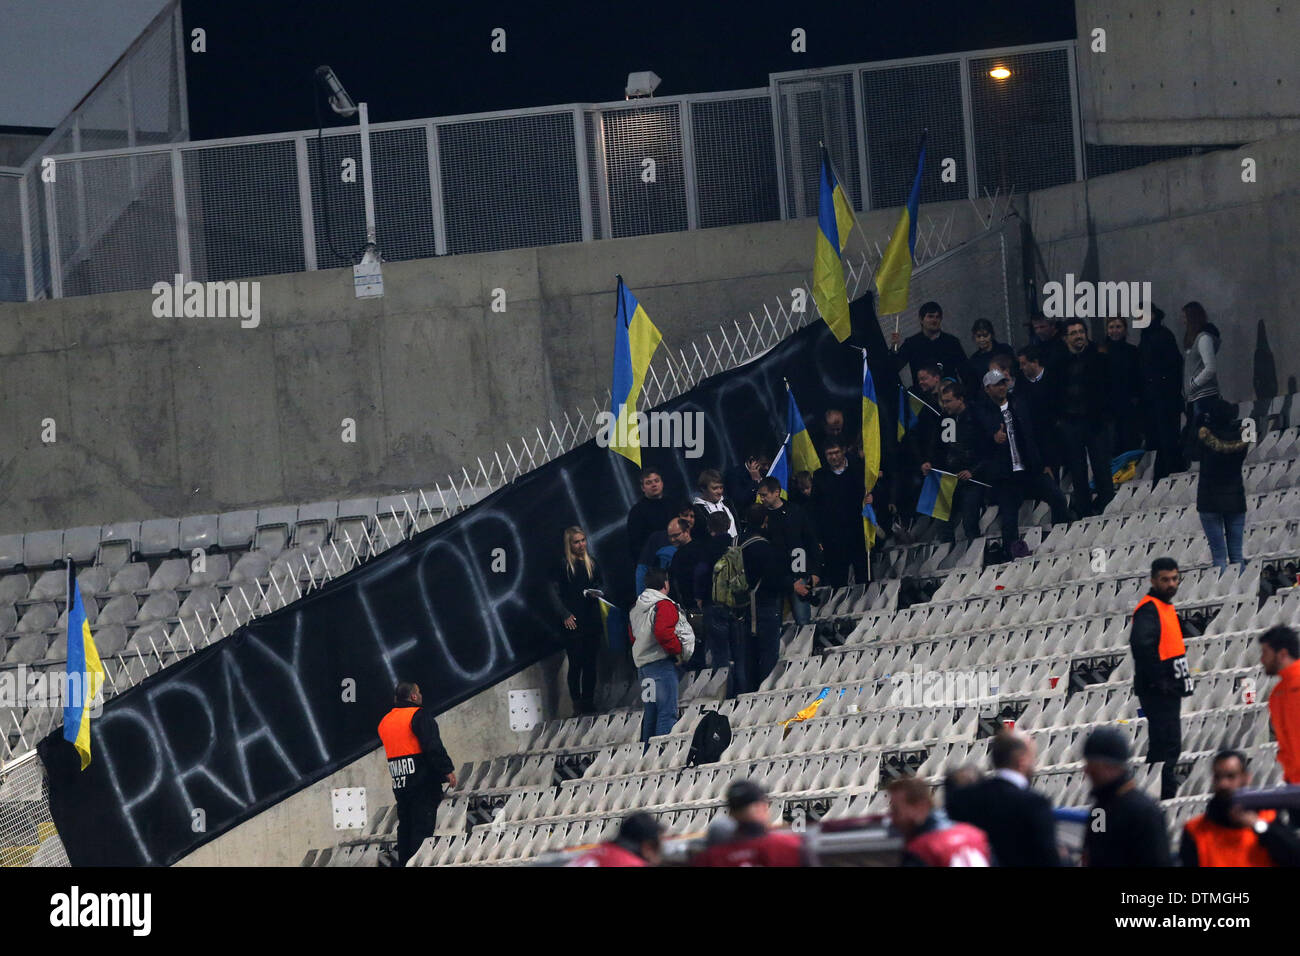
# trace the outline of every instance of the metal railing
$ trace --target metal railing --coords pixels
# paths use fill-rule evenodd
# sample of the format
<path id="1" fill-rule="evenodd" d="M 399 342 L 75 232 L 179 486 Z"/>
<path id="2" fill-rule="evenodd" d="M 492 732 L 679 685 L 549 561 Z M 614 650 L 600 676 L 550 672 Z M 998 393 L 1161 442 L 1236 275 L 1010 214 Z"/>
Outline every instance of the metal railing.
<path id="1" fill-rule="evenodd" d="M 768 88 L 477 114 L 371 125 L 371 149 L 380 246 L 385 259 L 400 260 L 650 234 L 809 216 L 815 207 L 820 142 L 826 142 L 856 209 L 900 206 L 911 181 L 920 129 L 929 128 L 929 153 L 921 201 L 930 202 L 1039 188 L 1083 177 L 1072 41 L 772 75 Z M 0 185 L 0 224 L 11 218 L 24 246 L 14 254 L 34 263 L 25 273 L 25 298 L 144 289 L 177 273 L 201 282 L 353 265 L 364 239 L 359 133 L 351 127 L 197 142 L 161 142 L 92 150 L 66 136 L 50 144 L 14 184 Z M 40 179 L 39 158 L 54 158 L 55 182 Z M 1005 82 L 988 77 L 993 64 L 1012 70 Z"/>

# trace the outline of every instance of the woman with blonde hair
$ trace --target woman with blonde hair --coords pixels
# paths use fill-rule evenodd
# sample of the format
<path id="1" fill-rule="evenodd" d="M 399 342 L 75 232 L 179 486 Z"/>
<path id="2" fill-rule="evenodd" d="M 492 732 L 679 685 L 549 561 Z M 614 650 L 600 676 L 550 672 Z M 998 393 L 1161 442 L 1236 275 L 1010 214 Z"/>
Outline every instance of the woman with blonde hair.
<path id="1" fill-rule="evenodd" d="M 593 593 L 601 590 L 601 572 L 587 548 L 587 536 L 580 526 L 570 526 L 563 532 L 563 556 L 551 578 L 549 590 L 552 607 L 565 632 L 568 667 L 567 682 L 575 713 L 588 714 L 595 712 L 594 698 L 597 662 L 603 631 L 600 605 Z"/>

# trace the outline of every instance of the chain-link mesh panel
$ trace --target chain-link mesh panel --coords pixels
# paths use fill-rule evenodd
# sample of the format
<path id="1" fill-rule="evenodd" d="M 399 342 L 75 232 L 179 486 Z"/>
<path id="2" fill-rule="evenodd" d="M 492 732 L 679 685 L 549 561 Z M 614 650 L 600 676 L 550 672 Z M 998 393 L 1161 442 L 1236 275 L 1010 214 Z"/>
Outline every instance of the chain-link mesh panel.
<path id="1" fill-rule="evenodd" d="M 439 125 L 438 134 L 448 250 L 456 254 L 582 241 L 572 112 L 562 112 Z"/>
<path id="2" fill-rule="evenodd" d="M 780 113 L 782 153 L 785 165 L 785 176 L 789 218 L 800 218 L 817 215 L 821 159 L 821 143 L 825 144 L 848 196 L 855 208 L 862 208 L 854 112 L 853 78 L 851 73 L 836 73 L 822 76 L 778 81 L 776 89 Z"/>
<path id="3" fill-rule="evenodd" d="M 129 147 L 128 120 L 126 100 L 126 75 L 120 71 L 106 77 L 79 111 L 78 125 L 80 137 L 80 151 L 85 152 Z"/>
<path id="4" fill-rule="evenodd" d="M 200 281 L 233 279 L 269 274 L 301 271 L 305 268 L 294 142 L 283 141 L 219 147 L 187 149 L 182 152 L 186 204 L 190 232 L 191 278 Z"/>
<path id="5" fill-rule="evenodd" d="M 20 191 L 21 178 L 17 176 L 0 174 L 0 301 L 25 301 L 26 289 Z"/>
<path id="6" fill-rule="evenodd" d="M 157 29 L 143 37 L 130 62 L 130 88 L 136 145 L 146 145 L 171 142 L 184 137 L 180 99 L 179 66 L 177 61 L 172 22 L 181 15 L 178 8 L 172 16 L 161 23 Z"/>
<path id="7" fill-rule="evenodd" d="M 870 208 L 900 207 L 906 203 L 915 173 L 918 148 L 923 129 L 928 129 L 927 160 L 922 176 L 920 199 L 923 203 L 962 199 L 968 195 L 969 177 L 966 160 L 961 88 L 961 63 L 957 60 L 862 71 L 863 114 L 869 165 Z M 942 159 L 950 157 L 956 161 L 956 182 L 941 182 Z"/>
<path id="8" fill-rule="evenodd" d="M 51 819 L 43 763 L 33 754 L 4 765 L 0 770 L 0 866 L 68 866 L 69 862 Z"/>
<path id="9" fill-rule="evenodd" d="M 34 172 L 27 175 L 27 197 L 32 244 L 33 286 L 32 295 L 37 298 L 51 295 L 50 284 L 49 252 L 44 195 L 38 172 Z"/>
<path id="10" fill-rule="evenodd" d="M 1065 49 L 969 59 L 969 82 L 976 157 L 976 180 L 980 191 L 1013 190 L 1020 193 L 1075 181 L 1075 127 L 1071 107 L 1069 57 Z M 989 72 L 998 66 L 1011 71 L 1005 79 L 992 78 Z"/>
<path id="11" fill-rule="evenodd" d="M 586 111 L 584 115 L 589 192 L 593 239 L 606 239 L 601 199 L 603 175 L 604 171 L 599 159 L 600 147 L 600 138 L 603 132 L 603 125 L 600 112 Z"/>
<path id="12" fill-rule="evenodd" d="M 740 99 L 698 102 L 691 105 L 699 221 L 700 228 L 774 220 L 780 218 L 779 195 L 773 142 L 770 96 L 757 96 Z"/>
<path id="13" fill-rule="evenodd" d="M 57 194 L 57 207 L 62 250 L 63 295 L 69 296 L 147 288 L 160 279 L 171 279 L 177 268 L 177 252 L 170 161 L 167 153 L 76 160 L 60 164 L 59 184 L 65 181 L 65 173 L 72 172 L 73 185 L 60 185 Z"/>
<path id="14" fill-rule="evenodd" d="M 612 237 L 624 237 L 685 230 L 688 226 L 679 108 L 676 104 L 607 110 L 603 115 L 607 178 L 610 200 Z"/>
<path id="15" fill-rule="evenodd" d="M 308 137 L 307 144 L 318 269 L 349 267 L 360 261 L 366 242 L 363 176 L 359 133 Z M 385 225 L 376 214 L 377 230 L 382 241 L 386 236 Z M 375 158 L 374 144 L 376 137 L 372 134 L 372 162 Z M 378 173 L 371 175 L 378 188 Z M 386 245 L 381 241 L 381 250 L 387 255 Z"/>
<path id="16" fill-rule="evenodd" d="M 436 255 L 425 127 L 372 132 L 371 149 L 378 243 L 384 259 L 393 261 L 429 257 Z"/>

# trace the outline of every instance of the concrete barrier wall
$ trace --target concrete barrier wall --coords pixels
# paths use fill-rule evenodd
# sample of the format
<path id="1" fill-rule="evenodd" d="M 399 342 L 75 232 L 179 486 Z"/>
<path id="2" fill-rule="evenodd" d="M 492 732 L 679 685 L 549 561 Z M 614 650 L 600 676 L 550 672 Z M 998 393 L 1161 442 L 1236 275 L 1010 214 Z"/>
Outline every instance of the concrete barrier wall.
<path id="1" fill-rule="evenodd" d="M 387 264 L 383 298 L 356 300 L 349 269 L 262 278 L 259 327 L 242 329 L 237 318 L 155 318 L 149 291 L 0 305 L 0 393 L 8 424 L 0 434 L 0 533 L 203 513 L 427 487 L 580 405 L 590 414 L 595 397 L 604 402 L 611 375 L 615 273 L 621 272 L 673 348 L 687 347 L 724 322 L 740 320 L 810 279 L 814 222 L 805 220 Z M 957 241 L 981 228 L 969 202 L 927 209 L 928 217 L 954 217 L 951 236 Z M 864 228 L 884 246 L 898 213 L 890 209 L 862 217 Z M 356 421 L 356 443 L 342 442 L 344 418 Z M 491 311 L 495 289 L 505 290 L 505 312 Z M 46 419 L 54 421 L 55 442 L 41 441 Z"/>
<path id="2" fill-rule="evenodd" d="M 1245 143 L 1300 127 L 1300 59 L 1295 55 L 1296 37 L 1300 35 L 1300 6 L 1275 0 L 1189 0 L 1175 4 L 1164 0 L 1075 0 L 1080 104 L 1086 141 L 1102 145 L 1196 145 Z M 1093 52 L 1093 30 L 1105 30 L 1106 52 Z"/>
<path id="3" fill-rule="evenodd" d="M 1221 391 L 1233 402 L 1295 390 L 1300 370 L 1300 326 L 1290 318 L 1300 292 L 1300 168 L 1294 160 L 1300 147 L 1300 133 L 1290 133 L 1231 150 L 1164 162 L 1084 182 L 1035 192 L 1022 204 L 1035 240 L 1034 259 L 1039 290 L 1046 281 L 1063 281 L 1067 273 L 1097 281 L 1151 281 L 1154 302 L 1166 311 L 1166 324 L 1182 342 L 1181 306 L 1189 300 L 1199 300 L 1223 335 L 1219 357 Z M 1242 160 L 1254 159 L 1256 182 L 1242 182 Z"/>

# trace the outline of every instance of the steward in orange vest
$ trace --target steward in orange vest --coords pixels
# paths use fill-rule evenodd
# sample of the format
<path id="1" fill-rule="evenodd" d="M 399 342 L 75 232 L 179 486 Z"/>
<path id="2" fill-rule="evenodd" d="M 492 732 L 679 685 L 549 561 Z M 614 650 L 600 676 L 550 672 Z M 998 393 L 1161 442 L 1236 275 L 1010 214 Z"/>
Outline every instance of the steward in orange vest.
<path id="1" fill-rule="evenodd" d="M 1178 590 L 1180 572 L 1174 559 L 1163 557 L 1152 562 L 1150 591 L 1138 604 L 1133 612 L 1130 642 L 1134 660 L 1133 685 L 1148 724 L 1148 763 L 1163 763 L 1161 799 L 1176 797 L 1179 782 L 1176 766 L 1181 754 L 1181 728 L 1180 717 L 1181 697 L 1192 695 L 1193 689 L 1181 627 L 1172 601 Z"/>
<path id="2" fill-rule="evenodd" d="M 398 858 L 403 867 L 435 829 L 437 807 L 441 801 L 443 781 L 456 786 L 455 766 L 442 744 L 436 722 L 431 712 L 424 709 L 418 684 L 402 681 L 396 687 L 395 706 L 380 722 L 378 732 L 384 747 L 398 811 Z"/>
<path id="3" fill-rule="evenodd" d="M 1189 821 L 1184 828 L 1180 851 L 1182 865 L 1189 867 L 1264 867 L 1300 865 L 1300 838 L 1286 826 L 1276 822 L 1276 811 L 1263 809 L 1256 812 L 1233 805 L 1235 792 L 1249 785 L 1250 779 L 1244 755 L 1237 751 L 1223 751 L 1216 756 L 1213 764 L 1214 794 L 1204 814 Z"/>

